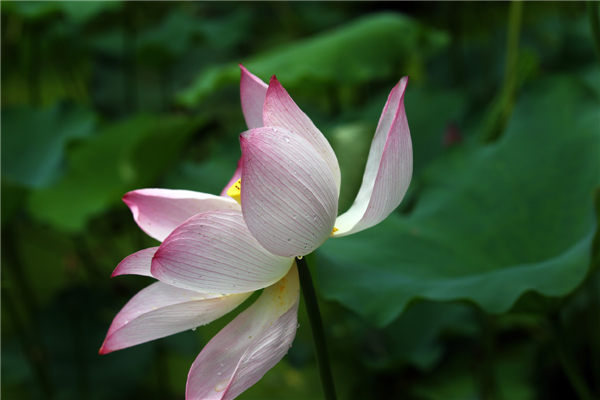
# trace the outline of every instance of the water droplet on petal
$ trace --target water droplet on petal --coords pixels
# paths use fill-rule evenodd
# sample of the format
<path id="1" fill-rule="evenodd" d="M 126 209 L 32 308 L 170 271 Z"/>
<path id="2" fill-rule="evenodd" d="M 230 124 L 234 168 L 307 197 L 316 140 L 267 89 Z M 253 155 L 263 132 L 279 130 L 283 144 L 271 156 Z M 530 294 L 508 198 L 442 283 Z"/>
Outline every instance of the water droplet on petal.
<path id="1" fill-rule="evenodd" d="M 218 375 L 221 376 L 223 374 L 220 372 L 218 372 Z"/>
<path id="2" fill-rule="evenodd" d="M 284 141 L 287 143 L 289 143 L 290 139 L 288 138 L 290 137 L 284 136 Z"/>
<path id="3" fill-rule="evenodd" d="M 288 238 L 287 241 L 290 242 L 291 242 L 291 238 Z"/>
<path id="4" fill-rule="evenodd" d="M 194 331 L 198 328 L 196 327 L 194 327 L 190 330 Z"/>
<path id="5" fill-rule="evenodd" d="M 301 327 L 300 326 L 299 322 L 297 325 L 297 328 Z"/>
<path id="6" fill-rule="evenodd" d="M 225 379 L 218 383 L 215 387 L 215 391 L 219 392 L 224 390 L 227 386 L 229 382 L 229 379 Z"/>
<path id="7" fill-rule="evenodd" d="M 225 365 L 222 363 L 220 363 L 220 366 L 223 367 Z"/>
<path id="8" fill-rule="evenodd" d="M 296 257 L 299 259 L 302 259 L 304 257 L 300 255 L 301 256 Z"/>

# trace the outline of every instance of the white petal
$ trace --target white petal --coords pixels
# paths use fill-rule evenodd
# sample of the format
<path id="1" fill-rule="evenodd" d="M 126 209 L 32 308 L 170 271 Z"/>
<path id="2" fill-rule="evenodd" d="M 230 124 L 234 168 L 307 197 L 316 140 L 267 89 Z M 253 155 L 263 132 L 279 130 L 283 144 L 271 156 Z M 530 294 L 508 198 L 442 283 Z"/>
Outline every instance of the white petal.
<path id="1" fill-rule="evenodd" d="M 404 77 L 391 92 L 380 119 L 371 147 L 361 187 L 354 203 L 348 211 L 336 219 L 335 226 L 338 230 L 333 236 L 343 236 L 366 229 L 377 224 L 387 217 L 400 203 L 406 192 L 411 181 L 413 162 L 412 146 L 409 128 L 404 107 L 404 94 L 409 77 Z"/>
<path id="2" fill-rule="evenodd" d="M 100 352 L 103 354 L 142 343 L 207 324 L 232 310 L 249 297 L 253 292 L 225 296 L 206 294 L 174 287 L 160 282 L 156 282 L 141 291 L 129 301 L 114 319 Z"/>
<path id="3" fill-rule="evenodd" d="M 241 193 L 242 210 L 247 225 L 255 238 L 269 251 L 280 256 L 291 257 L 309 254 L 329 238 L 338 211 L 337 190 L 332 173 L 323 159 L 307 140 L 283 128 L 272 128 L 262 127 L 243 133 L 240 138 L 243 159 Z"/>
<path id="4" fill-rule="evenodd" d="M 177 226 L 192 216 L 199 213 L 213 210 L 226 209 L 240 210 L 240 205 L 233 199 L 202 193 L 184 190 L 152 189 L 142 189 L 127 193 L 123 198 L 124 202 L 129 206 L 138 225 L 150 236 L 160 241 L 164 240 Z"/>
<path id="5" fill-rule="evenodd" d="M 268 86 L 262 80 L 251 73 L 244 67 L 240 63 L 241 74 L 240 87 L 241 103 L 244 116 L 248 128 L 251 129 L 263 126 L 263 106 Z"/>
<path id="6" fill-rule="evenodd" d="M 254 291 L 271 285 L 286 275 L 294 259 L 277 256 L 266 251 L 249 231 L 245 223 L 241 212 L 232 210 L 219 210 L 199 214 L 189 219 L 178 227 L 162 244 L 154 256 L 151 269 L 152 275 L 163 282 L 178 287 L 202 292 L 231 294 Z"/>
<path id="7" fill-rule="evenodd" d="M 339 166 L 336 155 L 327 140 L 310 119 L 296 104 L 274 75 L 269 84 L 264 104 L 264 115 L 263 113 L 264 126 L 277 127 L 283 127 L 304 138 L 309 141 L 324 160 L 330 169 L 336 185 L 338 196 L 340 188 L 341 178 Z"/>
<path id="8" fill-rule="evenodd" d="M 287 276 L 280 281 L 264 290 L 260 298 L 249 308 L 238 316 L 208 343 L 195 361 L 189 373 L 185 400 L 202 400 L 233 399 L 255 383 L 270 369 L 281 360 L 291 346 L 297 329 L 297 312 L 299 300 L 299 286 L 297 268 L 294 264 Z"/>
<path id="9" fill-rule="evenodd" d="M 118 265 L 110 277 L 127 274 L 132 274 L 152 277 L 151 270 L 151 262 L 154 255 L 158 249 L 158 247 L 154 247 L 142 250 L 141 250 L 127 257 L 122 261 Z"/>

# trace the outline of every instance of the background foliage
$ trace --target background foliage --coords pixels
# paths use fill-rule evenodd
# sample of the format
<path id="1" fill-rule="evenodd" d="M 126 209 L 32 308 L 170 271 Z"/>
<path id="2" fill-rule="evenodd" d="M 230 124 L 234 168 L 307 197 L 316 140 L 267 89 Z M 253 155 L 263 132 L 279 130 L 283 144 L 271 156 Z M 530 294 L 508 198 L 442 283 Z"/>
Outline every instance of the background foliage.
<path id="1" fill-rule="evenodd" d="M 598 216 L 600 209 L 600 69 L 585 3 L 390 3 L 334 2 L 212 3 L 70 2 L 2 2 L 2 397 L 8 399 L 183 399 L 187 372 L 198 352 L 236 313 L 199 329 L 106 355 L 96 354 L 113 317 L 132 295 L 151 281 L 147 277 L 128 276 L 108 279 L 113 269 L 123 257 L 155 243 L 138 229 L 120 198 L 126 191 L 146 187 L 179 188 L 218 194 L 233 172 L 240 153 L 237 135 L 245 129 L 239 101 L 239 61 L 267 82 L 273 73 L 332 143 L 342 167 L 341 209 L 349 208 L 359 187 L 372 135 L 389 90 L 404 75 L 411 75 L 405 103 L 414 146 L 414 177 L 408 194 L 398 210 L 379 226 L 346 238 L 329 241 L 309 259 L 317 276 L 339 398 L 344 399 L 466 400 L 471 399 L 600 399 L 600 292 Z M 239 399 L 320 399 L 321 395 L 307 316 L 301 306 L 299 333 L 287 357 Z"/>

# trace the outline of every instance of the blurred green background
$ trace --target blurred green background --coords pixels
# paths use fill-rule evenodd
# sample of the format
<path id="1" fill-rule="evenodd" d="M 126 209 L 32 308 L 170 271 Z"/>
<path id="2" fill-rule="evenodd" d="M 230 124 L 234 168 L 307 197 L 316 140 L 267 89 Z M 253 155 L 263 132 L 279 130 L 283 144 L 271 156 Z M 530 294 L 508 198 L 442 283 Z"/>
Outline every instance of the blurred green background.
<path id="1" fill-rule="evenodd" d="M 200 350 L 238 311 L 202 328 L 102 356 L 97 353 L 113 317 L 130 297 L 153 280 L 135 275 L 108 279 L 115 266 L 130 253 L 157 244 L 138 229 L 120 196 L 130 190 L 147 187 L 187 189 L 218 194 L 231 176 L 240 153 L 237 135 L 246 129 L 239 102 L 239 61 L 266 82 L 273 73 L 332 143 L 342 168 L 341 212 L 351 205 L 360 184 L 372 135 L 389 91 L 404 74 L 412 76 L 404 99 L 414 147 L 414 175 L 408 194 L 398 210 L 380 225 L 350 237 L 330 240 L 309 259 L 318 286 L 339 399 L 471 400 L 600 399 L 600 242 L 597 225 L 600 208 L 600 72 L 592 28 L 598 20 L 597 3 L 550 3 L 198 2 L 48 2 L 1 2 L 2 72 L 2 399 L 184 399 L 187 371 Z M 301 304 L 298 334 L 287 356 L 239 399 L 322 399 L 307 316 Z"/>

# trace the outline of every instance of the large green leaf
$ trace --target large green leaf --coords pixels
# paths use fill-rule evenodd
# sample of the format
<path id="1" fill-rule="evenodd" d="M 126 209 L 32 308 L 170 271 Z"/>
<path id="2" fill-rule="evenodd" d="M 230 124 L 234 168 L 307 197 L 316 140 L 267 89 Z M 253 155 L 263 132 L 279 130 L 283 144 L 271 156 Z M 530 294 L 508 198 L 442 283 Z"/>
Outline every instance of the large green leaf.
<path id="1" fill-rule="evenodd" d="M 378 369 L 395 369 L 400 362 L 407 362 L 423 370 L 430 370 L 442 357 L 444 350 L 440 338 L 445 331 L 454 330 L 474 330 L 472 307 L 462 304 L 421 301 L 408 309 L 405 313 L 384 329 L 378 332 L 381 339 L 370 346 L 377 349 L 365 354 L 367 362 Z"/>
<path id="2" fill-rule="evenodd" d="M 95 130 L 96 118 L 92 112 L 82 107 L 68 104 L 57 104 L 51 108 L 41 109 L 19 108 L 2 110 L 2 171 L 3 175 L 20 184 L 27 187 L 43 187 L 48 185 L 58 178 L 61 173 L 65 145 L 71 139 L 87 137 Z"/>
<path id="3" fill-rule="evenodd" d="M 61 230 L 74 231 L 82 229 L 88 218 L 104 211 L 111 205 L 118 201 L 125 192 L 152 184 L 159 175 L 173 160 L 179 153 L 186 139 L 203 120 L 196 118 L 188 118 L 181 116 L 160 116 L 140 115 L 125 121 L 109 126 L 88 142 L 74 150 L 70 158 L 70 170 L 55 186 L 33 193 L 29 202 L 30 211 L 36 218 L 49 223 Z"/>
<path id="4" fill-rule="evenodd" d="M 592 203 L 592 190 L 599 180 L 599 118 L 597 97 L 575 78 L 557 77 L 540 82 L 520 99 L 506 133 L 494 144 L 478 146 L 457 158 L 455 152 L 431 165 L 423 178 L 423 189 L 413 212 L 409 216 L 392 215 L 378 226 L 352 236 L 328 241 L 320 250 L 319 274 L 322 291 L 327 298 L 336 300 L 381 326 L 388 324 L 403 311 L 409 301 L 415 298 L 438 300 L 468 299 L 490 312 L 501 313 L 507 311 L 524 292 L 532 291 L 549 296 L 562 296 L 573 290 L 584 278 L 590 262 L 591 245 L 596 227 L 596 218 Z"/>
<path id="5" fill-rule="evenodd" d="M 515 345 L 502 349 L 495 360 L 494 369 L 495 388 L 493 393 L 483 393 L 481 386 L 481 365 L 473 366 L 474 360 L 466 353 L 460 354 L 441 368 L 415 384 L 411 389 L 414 398 L 425 400 L 472 400 L 490 398 L 500 398 L 514 400 L 532 400 L 537 398 L 530 378 L 532 359 L 532 352 L 530 347 L 523 345 Z M 470 364 L 470 369 L 464 366 Z"/>
<path id="6" fill-rule="evenodd" d="M 400 14 L 387 13 L 367 16 L 338 29 L 326 32 L 281 48 L 277 48 L 242 62 L 248 69 L 267 82 L 274 72 L 285 78 L 286 87 L 306 86 L 306 82 L 332 84 L 354 84 L 401 75 L 399 69 L 400 65 L 406 65 L 423 55 L 445 46 L 449 40 L 445 33 L 425 27 L 416 21 Z M 223 85 L 239 83 L 239 69 L 237 62 L 203 71 L 198 77 L 191 87 L 180 93 L 179 100 L 183 105 L 194 106 Z"/>

